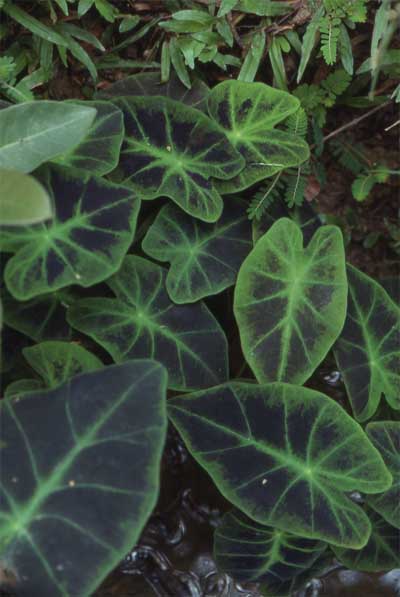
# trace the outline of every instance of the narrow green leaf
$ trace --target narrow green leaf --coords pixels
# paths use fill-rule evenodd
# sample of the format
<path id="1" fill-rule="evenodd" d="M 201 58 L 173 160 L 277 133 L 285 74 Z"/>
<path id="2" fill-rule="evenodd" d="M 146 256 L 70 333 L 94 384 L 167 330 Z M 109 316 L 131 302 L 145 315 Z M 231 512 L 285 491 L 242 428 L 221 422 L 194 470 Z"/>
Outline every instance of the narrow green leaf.
<path id="1" fill-rule="evenodd" d="M 276 85 L 275 86 L 280 89 L 284 91 L 288 91 L 287 84 L 287 80 L 285 66 L 283 59 L 281 46 L 277 37 L 274 37 L 273 39 L 268 53 L 272 68 Z"/>
<path id="2" fill-rule="evenodd" d="M 391 408 L 400 409 L 400 347 L 399 343 L 400 323 L 400 310 L 381 285 L 349 264 L 346 270 L 349 282 L 349 292 L 346 322 L 334 350 L 337 363 L 342 374 L 355 417 L 360 421 L 365 421 L 372 417 L 377 409 L 383 392 Z"/>
<path id="3" fill-rule="evenodd" d="M 229 13 L 232 9 L 233 10 L 238 3 L 238 0 L 221 0 L 221 2 L 218 10 L 217 17 L 222 17 Z"/>
<path id="4" fill-rule="evenodd" d="M 69 33 L 65 32 L 61 34 L 66 43 L 67 48 L 76 59 L 87 68 L 93 80 L 96 81 L 98 76 L 96 67 L 91 57 L 81 45 L 69 34 Z"/>
<path id="5" fill-rule="evenodd" d="M 17 577 L 15 589 L 19 595 L 48 597 L 85 596 L 91 595 L 109 572 L 116 566 L 137 540 L 157 500 L 159 488 L 159 468 L 167 427 L 165 408 L 166 372 L 157 362 L 145 360 L 127 363 L 80 375 L 56 389 L 27 394 L 16 400 L 1 400 L 2 418 L 2 454 L 0 540 L 2 547 L 2 564 Z"/>
<path id="6" fill-rule="evenodd" d="M 164 41 L 162 45 L 161 56 L 161 82 L 166 83 L 170 77 L 170 73 L 171 61 L 169 49 L 169 41 Z"/>
<path id="7" fill-rule="evenodd" d="M 264 32 L 258 32 L 253 37 L 240 71 L 238 75 L 238 80 L 245 82 L 253 82 L 261 62 L 265 47 L 266 37 Z"/>
<path id="8" fill-rule="evenodd" d="M 98 38 L 88 31 L 71 23 L 60 23 L 56 26 L 58 31 L 69 34 L 71 36 L 86 42 L 104 53 L 105 48 Z"/>
<path id="9" fill-rule="evenodd" d="M 14 4 L 7 3 L 3 6 L 2 10 L 11 18 L 16 21 L 22 26 L 38 37 L 57 45 L 62 46 L 67 46 L 65 39 L 54 30 L 32 16 L 25 11 Z"/>
<path id="10" fill-rule="evenodd" d="M 77 13 L 78 11 L 78 16 L 80 17 L 87 13 L 94 4 L 94 0 L 79 0 Z"/>
<path id="11" fill-rule="evenodd" d="M 343 239 L 340 229 L 334 226 L 324 226 L 318 229 L 307 246 L 303 249 L 303 237 L 300 229 L 296 223 L 286 218 L 281 218 L 257 242 L 254 248 L 244 261 L 239 271 L 234 298 L 234 311 L 239 328 L 243 353 L 259 382 L 280 381 L 303 384 L 323 360 L 342 330 L 346 315 L 347 297 L 347 285 Z"/>
<path id="12" fill-rule="evenodd" d="M 151 257 L 160 261 L 166 261 L 171 264 L 166 280 L 166 288 L 171 299 L 176 303 L 191 303 L 207 296 L 217 294 L 235 283 L 237 273 L 242 262 L 252 248 L 251 235 L 251 226 L 246 214 L 244 203 L 231 201 L 225 205 L 224 211 L 218 222 L 212 225 L 196 221 L 171 204 L 164 205 L 142 242 L 142 249 Z"/>
<path id="13" fill-rule="evenodd" d="M 379 453 L 370 442 L 359 425 L 334 401 L 322 394 L 309 389 L 282 383 L 259 386 L 252 383 L 231 382 L 211 389 L 168 400 L 169 414 L 191 454 L 210 475 L 225 498 L 258 523 L 269 525 L 304 538 L 322 540 L 338 545 L 359 549 L 367 543 L 371 528 L 368 518 L 361 508 L 348 497 L 347 493 L 356 490 L 369 494 L 387 490 L 393 481 Z"/>
<path id="14" fill-rule="evenodd" d="M 0 168 L 19 170 L 23 172 L 29 172 L 35 169 L 41 164 L 77 145 L 86 135 L 96 116 L 96 110 L 85 106 L 51 101 L 34 101 L 12 106 L 0 111 Z"/>
<path id="15" fill-rule="evenodd" d="M 53 210 L 49 195 L 45 189 L 36 179 L 31 176 L 15 170 L 10 170 L 0 169 L 0 226 L 13 226 L 34 224 L 49 219 L 53 216 Z"/>
<path id="16" fill-rule="evenodd" d="M 122 19 L 119 26 L 118 31 L 119 29 L 119 33 L 125 33 L 131 30 L 138 25 L 140 21 L 140 17 L 137 15 L 129 15 L 129 16 Z"/>
<path id="17" fill-rule="evenodd" d="M 299 84 L 309 61 L 314 47 L 316 42 L 320 19 L 323 13 L 323 7 L 321 6 L 314 14 L 313 18 L 308 25 L 302 41 L 301 56 L 297 74 L 297 84 Z"/>
<path id="18" fill-rule="evenodd" d="M 179 47 L 175 38 L 172 38 L 169 43 L 170 56 L 172 64 L 179 78 L 183 85 L 189 89 L 191 88 L 191 83 L 189 75 L 185 65 L 181 51 Z"/>
<path id="19" fill-rule="evenodd" d="M 68 321 L 75 328 L 91 337 L 106 350 L 117 363 L 132 358 L 154 358 L 165 366 L 169 375 L 168 385 L 171 389 L 186 390 L 211 386 L 227 379 L 227 344 L 225 336 L 217 321 L 202 302 L 191 305 L 174 305 L 168 296 L 165 287 L 166 273 L 164 269 L 140 257 L 128 255 L 118 273 L 107 281 L 117 298 L 90 298 L 80 300 L 74 303 L 68 312 Z"/>
<path id="20" fill-rule="evenodd" d="M 352 75 L 354 71 L 354 61 L 352 47 L 350 37 L 346 27 L 342 22 L 340 28 L 340 35 L 339 40 L 340 44 L 339 49 L 340 53 L 340 57 L 342 65 L 348 74 Z"/>

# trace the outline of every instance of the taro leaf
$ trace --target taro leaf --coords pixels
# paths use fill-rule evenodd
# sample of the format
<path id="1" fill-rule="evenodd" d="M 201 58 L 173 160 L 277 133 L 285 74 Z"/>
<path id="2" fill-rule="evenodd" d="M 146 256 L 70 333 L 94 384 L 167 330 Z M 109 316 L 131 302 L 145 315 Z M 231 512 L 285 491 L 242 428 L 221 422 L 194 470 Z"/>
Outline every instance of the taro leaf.
<path id="1" fill-rule="evenodd" d="M 36 342 L 41 342 L 45 340 L 66 340 L 70 339 L 71 333 L 71 329 L 66 320 L 66 311 L 63 302 L 62 292 L 55 292 L 37 297 L 28 301 L 21 302 L 17 301 L 8 293 L 2 289 L 2 299 L 4 310 L 4 321 L 7 325 L 32 339 Z"/>
<path id="2" fill-rule="evenodd" d="M 96 109 L 97 113 L 96 117 L 83 142 L 72 150 L 58 157 L 55 162 L 68 167 L 72 167 L 89 172 L 93 175 L 102 176 L 112 171 L 118 165 L 119 155 L 124 135 L 123 118 L 122 112 L 110 102 L 100 101 L 81 101 L 73 100 L 73 104 L 80 105 L 90 106 Z"/>
<path id="3" fill-rule="evenodd" d="M 34 224 L 51 218 L 53 214 L 53 210 L 49 195 L 45 189 L 34 177 L 15 170 L 6 170 L 0 168 L 0 226 L 16 226 Z"/>
<path id="4" fill-rule="evenodd" d="M 393 484 L 390 489 L 380 495 L 368 496 L 367 503 L 392 525 L 400 529 L 400 422 L 396 421 L 380 421 L 369 423 L 365 429 L 371 441 L 381 454 L 384 461 L 393 478 Z"/>
<path id="5" fill-rule="evenodd" d="M 389 571 L 400 566 L 400 531 L 392 526 L 375 512 L 368 510 L 372 527 L 372 532 L 367 544 L 361 550 L 347 549 L 332 546 L 334 553 L 341 563 L 352 570 L 371 572 Z"/>
<path id="6" fill-rule="evenodd" d="M 39 380 L 34 378 L 28 379 L 23 378 L 10 383 L 7 387 L 4 392 L 4 398 L 11 397 L 15 398 L 15 397 L 38 390 L 43 388 L 43 383 Z"/>
<path id="7" fill-rule="evenodd" d="M 346 315 L 347 287 L 343 239 L 339 228 L 332 226 L 324 226 L 318 229 L 304 250 L 301 229 L 291 220 L 282 217 L 259 240 L 240 268 L 235 290 L 234 310 L 240 333 L 243 353 L 259 382 L 280 381 L 302 384 L 307 380 L 324 358 L 341 331 Z"/>
<path id="8" fill-rule="evenodd" d="M 16 589 L 19 597 L 61 597 L 90 595 L 135 543 L 156 502 L 159 486 L 159 466 L 166 433 L 165 399 L 166 375 L 164 368 L 154 361 L 142 360 L 109 367 L 90 373 L 79 375 L 56 389 L 28 394 L 15 401 L 8 399 L 2 401 L 2 455 L 0 537 L 3 562 L 19 580 Z"/>
<path id="9" fill-rule="evenodd" d="M 218 189 L 223 193 L 235 193 L 285 168 L 296 166 L 308 159 L 310 151 L 307 144 L 301 137 L 273 128 L 278 124 L 297 111 L 300 105 L 299 101 L 288 93 L 268 86 L 262 83 L 249 83 L 237 81 L 225 81 L 212 89 L 208 98 L 209 113 L 225 131 L 229 140 L 245 159 L 245 168 L 235 177 L 228 181 L 218 182 Z"/>
<path id="10" fill-rule="evenodd" d="M 33 170 L 44 162 L 77 145 L 86 135 L 96 115 L 95 109 L 86 106 L 52 101 L 33 101 L 19 104 L 0 110 L 0 167 L 6 169 L 12 169 L 27 173 Z"/>
<path id="11" fill-rule="evenodd" d="M 212 386 L 227 380 L 227 342 L 224 334 L 217 321 L 205 305 L 201 302 L 191 305 L 175 305 L 170 299 L 165 289 L 166 272 L 163 268 L 138 256 L 127 255 L 119 272 L 107 281 L 117 298 L 89 298 L 75 302 L 68 312 L 68 321 L 75 328 L 91 337 L 107 351 L 117 363 L 132 358 L 154 358 L 165 366 L 169 375 L 169 388 L 183 390 Z"/>
<path id="12" fill-rule="evenodd" d="M 221 525 L 216 529 L 214 536 L 214 552 L 218 569 L 230 575 L 239 582 L 255 581 L 263 585 L 264 592 L 275 595 L 280 586 L 311 567 L 326 548 L 326 544 L 322 542 L 303 538 L 269 527 L 258 524 L 239 511 L 231 511 L 224 515 Z"/>
<path id="13" fill-rule="evenodd" d="M 5 269 L 5 279 L 9 292 L 19 300 L 25 300 L 73 284 L 88 287 L 107 278 L 118 269 L 127 250 L 133 240 L 140 201 L 134 198 L 131 190 L 121 185 L 117 186 L 103 179 L 86 175 L 59 167 L 51 167 L 46 182 L 55 202 L 55 217 L 51 223 L 5 230 L 1 234 L 0 243 L 5 251 L 16 251 L 15 255 L 9 259 Z"/>
<path id="14" fill-rule="evenodd" d="M 355 268 L 349 265 L 347 269 L 349 284 L 349 296 L 347 316 L 343 330 L 335 346 L 335 355 L 338 366 L 342 374 L 355 417 L 360 421 L 365 421 L 375 414 L 383 392 L 391 408 L 400 409 L 400 309 L 391 299 L 382 286 Z"/>
<path id="15" fill-rule="evenodd" d="M 120 168 L 126 181 L 130 183 L 142 199 L 151 199 L 163 196 L 169 197 L 185 211 L 191 215 L 207 222 L 214 222 L 220 217 L 223 206 L 222 198 L 213 185 L 211 177 L 227 179 L 237 174 L 244 167 L 244 160 L 229 142 L 223 131 L 209 118 L 197 110 L 167 98 L 155 97 L 125 97 L 114 100 L 124 113 L 125 123 L 125 138 L 121 153 Z"/>
<path id="16" fill-rule="evenodd" d="M 377 493 L 390 487 L 392 479 L 379 453 L 370 442 L 358 424 L 336 403 L 325 395 L 306 388 L 279 383 L 262 386 L 248 383 L 232 382 L 224 385 L 170 400 L 168 413 L 192 455 L 209 474 L 225 498 L 255 521 L 305 538 L 323 540 L 334 544 L 357 548 L 366 544 L 370 531 L 369 519 L 360 507 L 345 494 L 356 489 L 365 493 Z"/>
<path id="17" fill-rule="evenodd" d="M 208 86 L 199 79 L 195 79 L 192 83 L 191 89 L 186 88 L 180 81 L 175 73 L 171 73 L 169 80 L 165 83 L 160 83 L 160 74 L 156 72 L 150 73 L 140 73 L 116 82 L 105 89 L 96 94 L 99 99 L 111 99 L 123 96 L 165 96 L 204 111 L 206 110 L 206 101 L 209 91 Z"/>
<path id="18" fill-rule="evenodd" d="M 283 198 L 275 201 L 268 209 L 264 211 L 260 219 L 252 219 L 253 240 L 254 244 L 259 240 L 279 218 L 286 217 L 295 221 L 302 230 L 305 245 L 307 245 L 313 235 L 321 225 L 321 221 L 318 215 L 309 204 L 304 203 L 300 206 L 296 206 L 292 209 L 289 208 L 286 201 Z"/>
<path id="19" fill-rule="evenodd" d="M 232 201 L 225 205 L 224 212 L 216 224 L 208 224 L 194 220 L 172 204 L 168 204 L 162 208 L 143 240 L 142 248 L 148 255 L 160 261 L 168 261 L 171 265 L 166 280 L 167 291 L 172 300 L 177 303 L 190 303 L 210 295 L 217 294 L 235 283 L 237 273 L 242 262 L 252 248 L 251 235 L 251 225 L 247 217 L 245 203 Z"/>

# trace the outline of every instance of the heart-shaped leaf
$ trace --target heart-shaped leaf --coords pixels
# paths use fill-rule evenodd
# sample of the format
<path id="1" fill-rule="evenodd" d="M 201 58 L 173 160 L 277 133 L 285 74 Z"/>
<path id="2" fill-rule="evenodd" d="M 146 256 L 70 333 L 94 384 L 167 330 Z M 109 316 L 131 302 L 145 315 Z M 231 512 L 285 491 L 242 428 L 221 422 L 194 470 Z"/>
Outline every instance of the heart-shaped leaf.
<path id="1" fill-rule="evenodd" d="M 114 100 L 124 113 L 125 137 L 121 153 L 120 167 L 126 182 L 129 182 L 143 199 L 154 199 L 161 196 L 167 196 L 177 203 L 182 209 L 191 215 L 207 222 L 214 222 L 220 217 L 223 206 L 222 198 L 211 181 L 211 177 L 227 179 L 238 173 L 244 167 L 244 160 L 229 142 L 223 132 L 213 121 L 196 109 L 183 105 L 168 98 L 152 97 L 125 97 Z"/>
<path id="2" fill-rule="evenodd" d="M 298 99 L 284 91 L 277 90 L 262 83 L 250 83 L 239 81 L 224 81 L 212 89 L 208 97 L 208 109 L 211 116 L 225 131 L 229 140 L 245 159 L 245 168 L 233 178 L 228 181 L 218 182 L 218 189 L 223 193 L 234 193 L 244 189 L 265 178 L 285 168 L 296 166 L 308 159 L 309 151 L 307 143 L 300 137 L 275 128 L 275 126 L 297 111 L 300 106 Z"/>
<path id="3" fill-rule="evenodd" d="M 393 478 L 393 483 L 390 489 L 381 494 L 367 497 L 367 503 L 392 525 L 400 529 L 400 422 L 396 421 L 380 421 L 369 423 L 366 428 L 366 431 L 371 441 L 381 454 L 384 461 Z"/>
<path id="4" fill-rule="evenodd" d="M 261 525 L 248 518 L 242 512 L 233 510 L 223 517 L 221 525 L 217 527 L 214 536 L 214 552 L 218 569 L 230 575 L 239 582 L 255 581 L 263 585 L 264 593 L 276 595 L 281 585 L 292 579 L 311 567 L 326 549 L 326 544 L 320 541 L 301 538 L 274 528 Z"/>
<path id="5" fill-rule="evenodd" d="M 232 201 L 225 205 L 224 211 L 218 222 L 212 225 L 197 221 L 185 214 L 174 205 L 168 204 L 162 208 L 143 240 L 142 247 L 147 254 L 157 260 L 170 262 L 171 266 L 167 275 L 166 285 L 170 298 L 177 303 L 190 303 L 210 295 L 217 294 L 235 283 L 237 273 L 242 262 L 252 247 L 251 236 L 251 225 L 247 217 L 244 203 Z"/>
<path id="6" fill-rule="evenodd" d="M 347 286 L 343 240 L 339 228 L 332 226 L 320 227 L 304 250 L 301 229 L 292 221 L 282 217 L 259 240 L 240 268 L 235 289 L 234 310 L 239 328 L 243 353 L 259 382 L 280 381 L 303 384 L 321 362 L 342 330 L 346 314 Z"/>
<path id="7" fill-rule="evenodd" d="M 307 245 L 313 235 L 321 225 L 321 221 L 318 215 L 308 203 L 304 203 L 300 206 L 289 209 L 287 202 L 283 198 L 274 201 L 272 205 L 264 211 L 260 219 L 252 219 L 253 240 L 254 244 L 261 238 L 278 219 L 285 217 L 295 221 L 301 229 L 303 236 L 305 245 Z"/>
<path id="8" fill-rule="evenodd" d="M 196 108 L 200 110 L 206 110 L 206 100 L 209 92 L 209 88 L 205 83 L 198 79 L 193 80 L 190 90 L 184 86 L 173 71 L 166 83 L 160 83 L 160 74 L 157 72 L 150 73 L 140 73 L 115 82 L 105 89 L 100 91 L 97 95 L 98 98 L 112 99 L 124 96 L 165 96 Z"/>
<path id="9" fill-rule="evenodd" d="M 215 318 L 204 304 L 200 302 L 192 305 L 175 305 L 170 299 L 165 288 L 166 273 L 164 269 L 140 257 L 128 255 L 118 273 L 107 281 L 117 298 L 89 298 L 75 302 L 68 312 L 68 321 L 72 326 L 91 337 L 106 350 L 116 362 L 134 358 L 154 358 L 165 366 L 169 375 L 169 387 L 173 389 L 184 390 L 211 386 L 227 379 L 227 343 L 225 335 Z"/>
<path id="10" fill-rule="evenodd" d="M 257 522 L 308 538 L 322 540 L 335 544 L 355 548 L 365 546 L 370 533 L 369 519 L 360 507 L 347 497 L 346 492 L 357 490 L 367 493 L 377 493 L 390 487 L 392 479 L 379 453 L 370 442 L 358 424 L 336 403 L 324 395 L 306 388 L 279 383 L 262 386 L 246 383 L 232 382 L 221 386 L 169 400 L 169 414 L 192 455 L 210 475 L 223 495 L 238 508 Z"/>
<path id="11" fill-rule="evenodd" d="M 15 170 L 10 170 L 0 169 L 0 226 L 17 226 L 33 224 L 52 218 L 53 210 L 50 198 L 46 190 L 34 177 Z"/>
<path id="12" fill-rule="evenodd" d="M 383 392 L 391 408 L 400 409 L 400 310 L 387 293 L 379 284 L 355 268 L 349 265 L 347 269 L 349 284 L 349 295 L 347 315 L 344 327 L 335 347 L 335 355 L 338 366 L 342 374 L 355 417 L 362 422 L 374 416 Z"/>
<path id="13" fill-rule="evenodd" d="M 80 105 L 51 101 L 34 101 L 22 103 L 0 110 L 0 168 L 17 170 L 25 173 L 30 172 L 43 163 L 76 146 L 86 135 L 96 115 L 96 110 L 85 105 Z"/>
<path id="14" fill-rule="evenodd" d="M 102 176 L 112 171 L 118 164 L 119 156 L 124 134 L 123 117 L 122 113 L 116 106 L 109 102 L 101 101 L 81 101 L 73 100 L 74 105 L 82 105 L 95 108 L 97 113 L 95 118 L 85 138 L 78 146 L 56 158 L 55 162 L 68 167 L 72 167 L 86 171 L 93 175 Z"/>
<path id="15" fill-rule="evenodd" d="M 123 186 L 118 186 L 98 177 L 92 177 L 58 167 L 52 167 L 46 178 L 46 185 L 53 198 L 55 209 L 55 218 L 47 225 L 43 224 L 6 230 L 1 233 L 0 244 L 5 251 L 16 251 L 15 255 L 9 259 L 5 269 L 5 281 L 10 292 L 19 300 L 24 300 L 73 284 L 88 287 L 108 277 L 117 270 L 134 236 L 140 201 L 134 198 L 131 190 Z"/>
<path id="16" fill-rule="evenodd" d="M 136 541 L 157 499 L 159 484 L 159 466 L 166 433 L 165 399 L 166 371 L 155 361 L 136 361 L 80 375 L 54 390 L 26 395 L 16 401 L 9 399 L 2 401 L 2 455 L 0 537 L 3 563 L 17 578 L 17 594 L 22 596 L 63 597 L 67 595 L 91 595 L 104 577 L 123 557 Z"/>
<path id="17" fill-rule="evenodd" d="M 369 511 L 372 528 L 372 532 L 367 544 L 361 550 L 345 549 L 333 546 L 332 547 L 336 556 L 341 563 L 352 570 L 371 572 L 389 571 L 400 566 L 400 531 L 389 524 L 375 512 Z"/>

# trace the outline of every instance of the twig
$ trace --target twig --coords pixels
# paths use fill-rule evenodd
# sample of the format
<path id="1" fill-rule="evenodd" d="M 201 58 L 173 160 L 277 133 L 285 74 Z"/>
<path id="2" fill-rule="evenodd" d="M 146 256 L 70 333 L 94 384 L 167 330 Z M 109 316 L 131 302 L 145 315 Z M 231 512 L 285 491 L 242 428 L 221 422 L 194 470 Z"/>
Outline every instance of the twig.
<path id="1" fill-rule="evenodd" d="M 323 136 L 322 142 L 325 142 L 330 139 L 344 131 L 355 126 L 362 121 L 385 107 L 392 104 L 391 99 L 379 105 L 362 115 L 354 119 L 348 123 L 344 125 L 333 131 L 324 137 Z"/>

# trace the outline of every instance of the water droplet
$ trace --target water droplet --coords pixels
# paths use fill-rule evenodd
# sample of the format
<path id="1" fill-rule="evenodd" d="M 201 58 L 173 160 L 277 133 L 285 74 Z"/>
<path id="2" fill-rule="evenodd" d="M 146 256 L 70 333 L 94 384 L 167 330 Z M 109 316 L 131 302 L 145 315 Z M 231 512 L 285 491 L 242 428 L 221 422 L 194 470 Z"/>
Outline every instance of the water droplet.
<path id="1" fill-rule="evenodd" d="M 75 480 L 69 480 L 68 484 L 70 487 L 74 487 L 75 485 Z"/>

